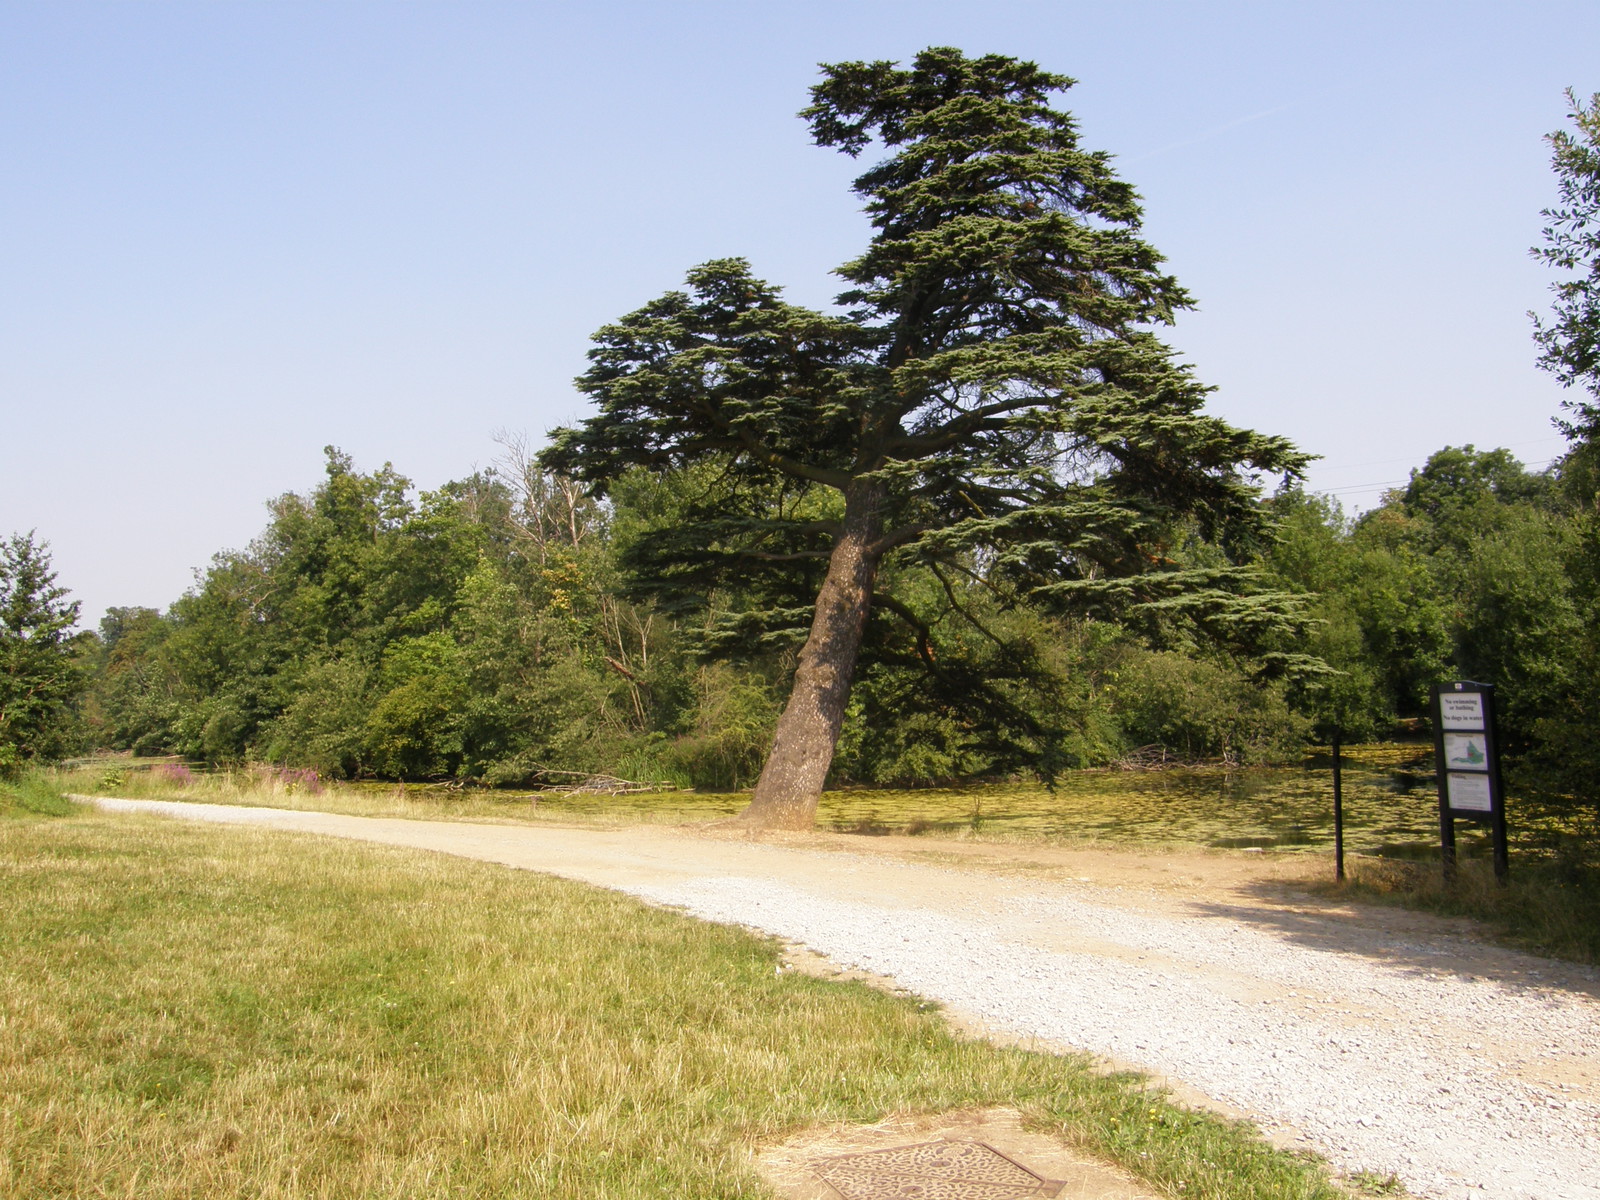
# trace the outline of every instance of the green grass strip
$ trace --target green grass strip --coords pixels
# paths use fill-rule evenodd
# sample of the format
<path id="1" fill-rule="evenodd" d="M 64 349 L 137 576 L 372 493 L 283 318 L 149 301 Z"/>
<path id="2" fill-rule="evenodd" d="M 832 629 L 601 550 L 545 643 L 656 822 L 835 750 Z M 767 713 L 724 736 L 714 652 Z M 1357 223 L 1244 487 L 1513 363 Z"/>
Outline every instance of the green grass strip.
<path id="1" fill-rule="evenodd" d="M 187 1198 L 425 1197 L 724 1198 L 768 1195 L 747 1164 L 752 1146 L 818 1123 L 875 1121 L 889 1114 L 1008 1105 L 1088 1151 L 1125 1165 L 1170 1195 L 1225 1200 L 1328 1200 L 1345 1194 L 1316 1163 L 1271 1149 L 1250 1128 L 1172 1106 L 1133 1077 L 1096 1074 L 1089 1059 L 1007 1049 L 955 1035 L 926 1003 L 780 970 L 775 942 L 648 907 L 623 896 L 542 876 L 434 855 L 277 833 L 94 814 L 0 823 L 0 828 L 0 1196 Z"/>
<path id="2" fill-rule="evenodd" d="M 0 778 L 0 819 L 13 818 L 31 818 L 43 816 L 64 816 L 79 811 L 81 806 L 65 798 L 64 789 L 55 773 L 30 772 L 15 778 Z"/>

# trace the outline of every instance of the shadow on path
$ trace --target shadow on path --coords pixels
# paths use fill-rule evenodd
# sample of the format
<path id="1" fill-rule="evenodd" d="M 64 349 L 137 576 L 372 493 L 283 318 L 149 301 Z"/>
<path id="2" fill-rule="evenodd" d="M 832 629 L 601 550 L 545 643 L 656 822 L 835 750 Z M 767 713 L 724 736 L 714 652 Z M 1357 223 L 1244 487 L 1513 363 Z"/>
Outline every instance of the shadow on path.
<path id="1" fill-rule="evenodd" d="M 1472 920 L 1357 903 L 1344 898 L 1324 898 L 1277 883 L 1244 884 L 1236 889 L 1259 902 L 1229 903 L 1216 900 L 1192 900 L 1187 907 L 1194 915 L 1223 920 L 1267 931 L 1292 944 L 1315 951 L 1364 957 L 1394 970 L 1421 978 L 1453 975 L 1464 981 L 1487 980 L 1515 992 L 1547 997 L 1553 990 L 1600 1000 L 1600 970 L 1501 946 L 1481 939 Z"/>

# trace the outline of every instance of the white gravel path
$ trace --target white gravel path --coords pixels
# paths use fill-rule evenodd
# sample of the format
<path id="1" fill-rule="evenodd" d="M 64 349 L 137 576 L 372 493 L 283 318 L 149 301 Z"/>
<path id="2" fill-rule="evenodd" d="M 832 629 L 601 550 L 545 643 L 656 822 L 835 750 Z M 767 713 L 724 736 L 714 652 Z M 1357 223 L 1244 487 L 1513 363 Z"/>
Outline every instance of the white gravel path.
<path id="1" fill-rule="evenodd" d="M 1261 930 L 1139 915 L 1116 907 L 1063 898 L 1012 900 L 995 913 L 957 917 L 925 909 L 896 913 L 891 921 L 875 906 L 821 897 L 763 879 L 725 878 L 629 891 L 706 918 L 752 926 L 801 943 L 839 962 L 891 977 L 902 986 L 1011 1033 L 1109 1055 L 1178 1079 L 1230 1105 L 1302 1131 L 1314 1147 L 1344 1169 L 1392 1171 L 1420 1195 L 1600 1199 L 1600 1109 L 1590 1088 L 1580 1095 L 1519 1079 L 1512 1063 L 1485 1056 L 1485 1028 L 1595 1056 L 1600 1007 L 1593 999 L 1446 975 L 1296 945 Z M 1127 950 L 1149 951 L 1147 964 L 1101 953 L 1042 948 L 1031 939 L 1058 924 Z M 1283 999 L 1249 996 L 1251 980 L 1267 980 L 1293 989 Z"/>
<path id="2" fill-rule="evenodd" d="M 1440 926 L 1424 937 L 1338 921 L 1269 906 L 1144 904 L 1121 889 L 1076 882 L 1024 880 L 834 851 L 697 838 L 662 830 L 597 831 L 387 820 L 156 802 L 100 801 L 105 807 L 252 823 L 442 850 L 601 883 L 709 919 L 753 927 L 807 946 L 840 964 L 871 971 L 1001 1032 L 1107 1055 L 1191 1087 L 1322 1153 L 1343 1170 L 1393 1171 L 1419 1196 L 1531 1200 L 1600 1200 L 1600 1005 L 1595 972 L 1481 946 Z"/>

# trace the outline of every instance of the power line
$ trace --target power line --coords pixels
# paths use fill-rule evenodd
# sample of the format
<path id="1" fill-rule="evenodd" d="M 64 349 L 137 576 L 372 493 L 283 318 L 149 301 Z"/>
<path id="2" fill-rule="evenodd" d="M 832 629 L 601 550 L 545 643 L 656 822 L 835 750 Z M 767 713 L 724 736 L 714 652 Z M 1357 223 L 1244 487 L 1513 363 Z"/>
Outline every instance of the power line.
<path id="1" fill-rule="evenodd" d="M 1370 490 L 1376 488 L 1397 486 L 1403 484 L 1409 483 L 1409 479 L 1400 479 L 1363 484 L 1342 486 L 1342 487 L 1323 489 L 1310 489 L 1325 494 L 1336 494 L 1346 492 Z"/>
<path id="2" fill-rule="evenodd" d="M 1363 463 L 1331 464 L 1324 461 L 1318 463 L 1314 469 L 1327 470 L 1354 470 L 1373 466 L 1388 465 L 1395 463 L 1416 461 L 1415 456 L 1405 456 L 1382 460 L 1376 460 Z M 1543 437 L 1505 444 L 1495 448 L 1502 449 L 1513 449 L 1519 447 L 1566 440 L 1560 435 L 1554 434 Z"/>
<path id="3" fill-rule="evenodd" d="M 1310 488 L 1311 491 L 1322 494 L 1334 494 L 1372 490 L 1373 489 L 1399 486 L 1410 483 L 1410 477 L 1405 478 L 1329 488 Z M 1523 464 L 1530 470 L 1545 470 L 1558 460 L 1560 455 L 1538 463 Z"/>

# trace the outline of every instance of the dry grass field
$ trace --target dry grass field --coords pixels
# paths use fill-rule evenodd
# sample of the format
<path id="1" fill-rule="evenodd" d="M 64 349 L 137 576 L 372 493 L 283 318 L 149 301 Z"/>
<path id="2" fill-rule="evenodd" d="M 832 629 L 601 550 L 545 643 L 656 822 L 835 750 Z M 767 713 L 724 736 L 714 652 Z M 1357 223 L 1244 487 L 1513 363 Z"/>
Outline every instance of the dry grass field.
<path id="1" fill-rule="evenodd" d="M 1088 1060 L 1003 1048 L 961 1036 L 918 999 L 780 969 L 782 948 L 769 940 L 549 877 L 439 856 L 286 834 L 79 812 L 50 817 L 46 792 L 24 804 L 13 789 L 0 809 L 0 1196 L 185 1198 L 394 1197 L 740 1197 L 769 1195 L 750 1166 L 754 1148 L 816 1125 L 1009 1105 L 1032 1124 L 1179 1197 L 1307 1199 L 1345 1195 L 1318 1164 L 1271 1149 L 1249 1128 L 1173 1106 L 1133 1077 L 1099 1074 Z"/>

